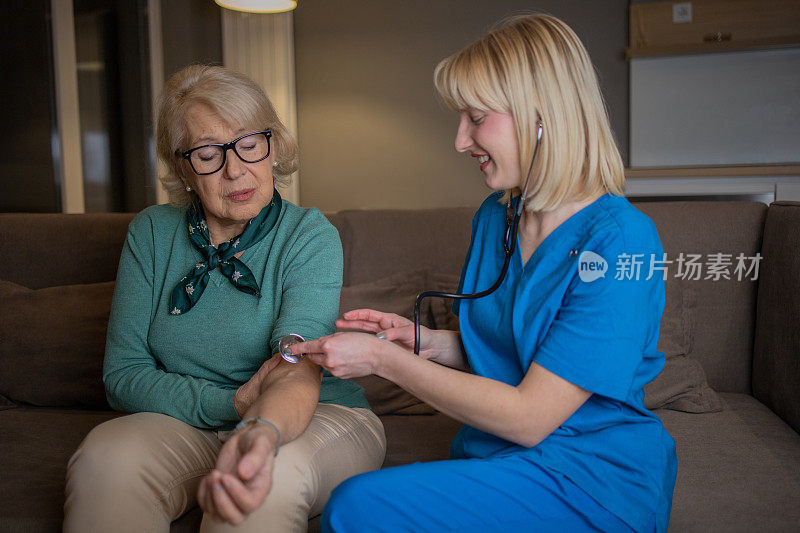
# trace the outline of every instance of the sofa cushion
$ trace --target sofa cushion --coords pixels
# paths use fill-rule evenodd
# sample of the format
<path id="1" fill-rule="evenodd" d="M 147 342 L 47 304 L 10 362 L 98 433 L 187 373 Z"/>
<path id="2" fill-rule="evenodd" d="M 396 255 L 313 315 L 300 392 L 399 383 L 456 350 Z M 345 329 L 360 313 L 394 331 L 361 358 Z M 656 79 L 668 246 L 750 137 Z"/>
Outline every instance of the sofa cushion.
<path id="1" fill-rule="evenodd" d="M 102 372 L 107 326 L 115 282 L 62 286 L 33 290 L 11 282 L 0 280 L 0 344 L 0 359 L 5 369 L 0 375 L 0 394 L 13 401 L 41 406 L 66 406 L 108 409 L 102 379 Z"/>
<path id="2" fill-rule="evenodd" d="M 448 459 L 450 443 L 463 424 L 441 413 L 435 415 L 422 417 L 418 416 L 410 417 L 406 416 L 388 415 L 380 417 L 384 427 L 387 440 L 387 449 L 383 467 L 395 466 L 417 462 L 422 462 Z"/>
<path id="3" fill-rule="evenodd" d="M 669 277 L 666 281 L 666 300 L 661 322 L 660 333 L 657 349 L 665 353 L 666 357 L 665 367 L 655 379 L 644 387 L 645 397 L 645 406 L 649 409 L 665 408 L 692 413 L 714 412 L 722 409 L 722 404 L 717 394 L 707 383 L 706 376 L 701 364 L 688 355 L 691 351 L 696 320 L 696 294 L 691 282 Z"/>
<path id="4" fill-rule="evenodd" d="M 17 404 L 7 398 L 1 394 L 0 395 L 0 411 L 7 409 L 15 408 L 18 407 Z"/>
<path id="5" fill-rule="evenodd" d="M 444 330 L 459 331 L 459 326 L 458 317 L 452 310 L 453 300 L 442 298 L 430 298 L 430 307 L 431 319 L 435 328 Z M 427 290 L 434 290 L 453 293 L 457 292 L 460 279 L 460 274 L 449 274 L 436 272 L 438 273 L 430 273 L 428 277 L 429 286 Z"/>
<path id="6" fill-rule="evenodd" d="M 715 391 L 708 386 L 705 373 L 699 362 L 683 354 L 668 357 L 663 370 L 655 379 L 644 387 L 645 397 L 645 407 L 652 410 L 662 408 L 691 413 L 717 412 L 723 408 L 721 400 Z"/>
<path id="7" fill-rule="evenodd" d="M 417 271 L 403 272 L 375 281 L 342 288 L 340 303 L 340 317 L 346 311 L 362 308 L 371 308 L 413 319 L 413 309 L 416 296 L 425 289 L 427 277 L 426 271 Z M 391 413 L 400 414 L 431 414 L 435 412 L 431 407 L 393 383 L 381 377 L 372 375 L 353 379 L 364 388 L 366 397 L 373 411 L 379 415 Z M 422 310 L 424 323 L 430 323 L 427 306 Z"/>
<path id="8" fill-rule="evenodd" d="M 740 531 L 797 531 L 800 524 L 800 507 L 798 500 L 800 489 L 800 436 L 768 408 L 747 394 L 722 393 L 725 410 L 715 413 L 691 414 L 668 410 L 656 411 L 676 442 L 678 470 L 669 530 L 676 532 Z"/>
<path id="9" fill-rule="evenodd" d="M 108 411 L 87 411 L 41 408 L 17 408 L 0 412 L 0 431 L 3 435 L 3 452 L 0 456 L 0 470 L 3 480 L 0 484 L 0 531 L 48 532 L 61 531 L 63 516 L 65 477 L 68 461 L 82 440 L 94 426 L 122 414 Z"/>

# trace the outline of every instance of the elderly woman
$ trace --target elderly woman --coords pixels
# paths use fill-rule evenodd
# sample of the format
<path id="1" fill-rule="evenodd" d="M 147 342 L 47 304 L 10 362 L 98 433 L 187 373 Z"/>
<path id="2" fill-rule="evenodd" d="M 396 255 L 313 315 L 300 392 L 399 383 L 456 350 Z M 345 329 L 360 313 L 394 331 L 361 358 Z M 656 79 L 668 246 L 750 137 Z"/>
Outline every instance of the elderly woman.
<path id="1" fill-rule="evenodd" d="M 462 273 L 460 293 L 477 293 L 503 281 L 491 294 L 455 302 L 461 332 L 421 330 L 419 358 L 411 350 L 415 340 L 413 324 L 397 316 L 370 310 L 350 311 L 338 325 L 379 333 L 345 333 L 291 346 L 342 378 L 374 373 L 394 382 L 465 425 L 451 444 L 451 460 L 397 467 L 355 476 L 335 490 L 322 518 L 324 531 L 666 531 L 676 472 L 675 444 L 658 417 L 644 407 L 643 386 L 660 373 L 666 359 L 656 348 L 665 296 L 662 276 L 634 279 L 611 274 L 588 276 L 580 264 L 600 255 L 611 267 L 636 254 L 661 258 L 663 251 L 654 224 L 622 197 L 624 178 L 622 161 L 614 142 L 592 64 L 577 35 L 561 21 L 546 15 L 517 17 L 441 63 L 435 73 L 436 86 L 446 102 L 461 115 L 454 147 L 475 157 L 488 187 L 499 192 L 486 199 L 474 218 L 471 244 Z M 507 230 L 507 208 L 513 213 L 522 201 L 517 236 Z M 508 208 L 498 200 L 514 193 Z"/>
<path id="2" fill-rule="evenodd" d="M 342 271 L 342 253 L 338 233 L 318 210 L 299 208 L 281 198 L 273 183 L 287 178 L 296 168 L 297 147 L 262 90 L 248 78 L 220 67 L 190 66 L 175 74 L 167 83 L 159 105 L 157 132 L 158 155 L 169 172 L 163 180 L 172 204 L 147 208 L 132 221 L 121 258 L 110 319 L 103 377 L 110 406 L 133 414 L 109 421 L 93 429 L 70 460 L 66 492 L 64 531 L 168 531 L 170 522 L 199 502 L 205 513 L 201 529 L 214 532 L 234 523 L 243 531 L 305 531 L 309 517 L 320 513 L 333 487 L 345 478 L 380 466 L 386 449 L 382 424 L 369 409 L 360 386 L 324 373 L 311 360 L 292 365 L 276 354 L 280 337 L 291 333 L 312 339 L 331 333 L 337 313 Z"/>

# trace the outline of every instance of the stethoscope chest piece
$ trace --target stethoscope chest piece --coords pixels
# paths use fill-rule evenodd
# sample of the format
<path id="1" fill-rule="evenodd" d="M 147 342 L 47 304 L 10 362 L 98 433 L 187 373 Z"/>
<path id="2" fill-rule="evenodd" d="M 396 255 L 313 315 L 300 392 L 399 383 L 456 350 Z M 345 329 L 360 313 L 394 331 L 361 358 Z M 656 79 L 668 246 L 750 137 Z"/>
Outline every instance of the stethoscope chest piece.
<path id="1" fill-rule="evenodd" d="M 293 354 L 290 349 L 290 346 L 301 342 L 305 342 L 305 340 L 302 336 L 295 334 L 287 334 L 289 335 L 282 336 L 279 341 L 278 350 L 283 359 L 290 363 L 299 363 L 305 358 L 305 354 Z"/>

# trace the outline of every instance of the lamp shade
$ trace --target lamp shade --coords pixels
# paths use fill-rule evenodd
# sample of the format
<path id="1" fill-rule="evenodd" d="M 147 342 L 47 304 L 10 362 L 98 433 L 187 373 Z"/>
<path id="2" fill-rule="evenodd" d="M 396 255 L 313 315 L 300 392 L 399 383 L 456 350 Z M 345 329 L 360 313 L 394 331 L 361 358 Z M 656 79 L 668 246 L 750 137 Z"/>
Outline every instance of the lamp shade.
<path id="1" fill-rule="evenodd" d="M 277 13 L 290 11 L 296 8 L 298 2 L 294 0 L 214 0 L 217 4 L 224 8 L 241 12 L 262 13 Z"/>

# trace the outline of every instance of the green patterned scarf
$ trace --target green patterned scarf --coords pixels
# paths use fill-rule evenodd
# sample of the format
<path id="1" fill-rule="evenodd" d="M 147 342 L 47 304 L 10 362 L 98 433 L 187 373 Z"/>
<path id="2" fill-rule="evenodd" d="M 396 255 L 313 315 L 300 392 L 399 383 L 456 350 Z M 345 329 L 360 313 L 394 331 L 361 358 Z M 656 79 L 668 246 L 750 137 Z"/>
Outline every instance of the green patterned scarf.
<path id="1" fill-rule="evenodd" d="M 262 209 L 257 216 L 250 220 L 241 234 L 226 242 L 220 244 L 215 248 L 211 243 L 202 206 L 196 203 L 187 211 L 188 232 L 190 240 L 194 246 L 206 259 L 196 264 L 194 268 L 182 279 L 172 291 L 169 302 L 169 312 L 173 315 L 180 315 L 189 311 L 201 297 L 207 285 L 211 272 L 217 268 L 229 279 L 237 290 L 260 297 L 260 287 L 249 268 L 240 260 L 233 256 L 262 240 L 275 225 L 281 210 L 282 200 L 277 190 L 274 190 L 272 199 L 269 204 Z"/>

